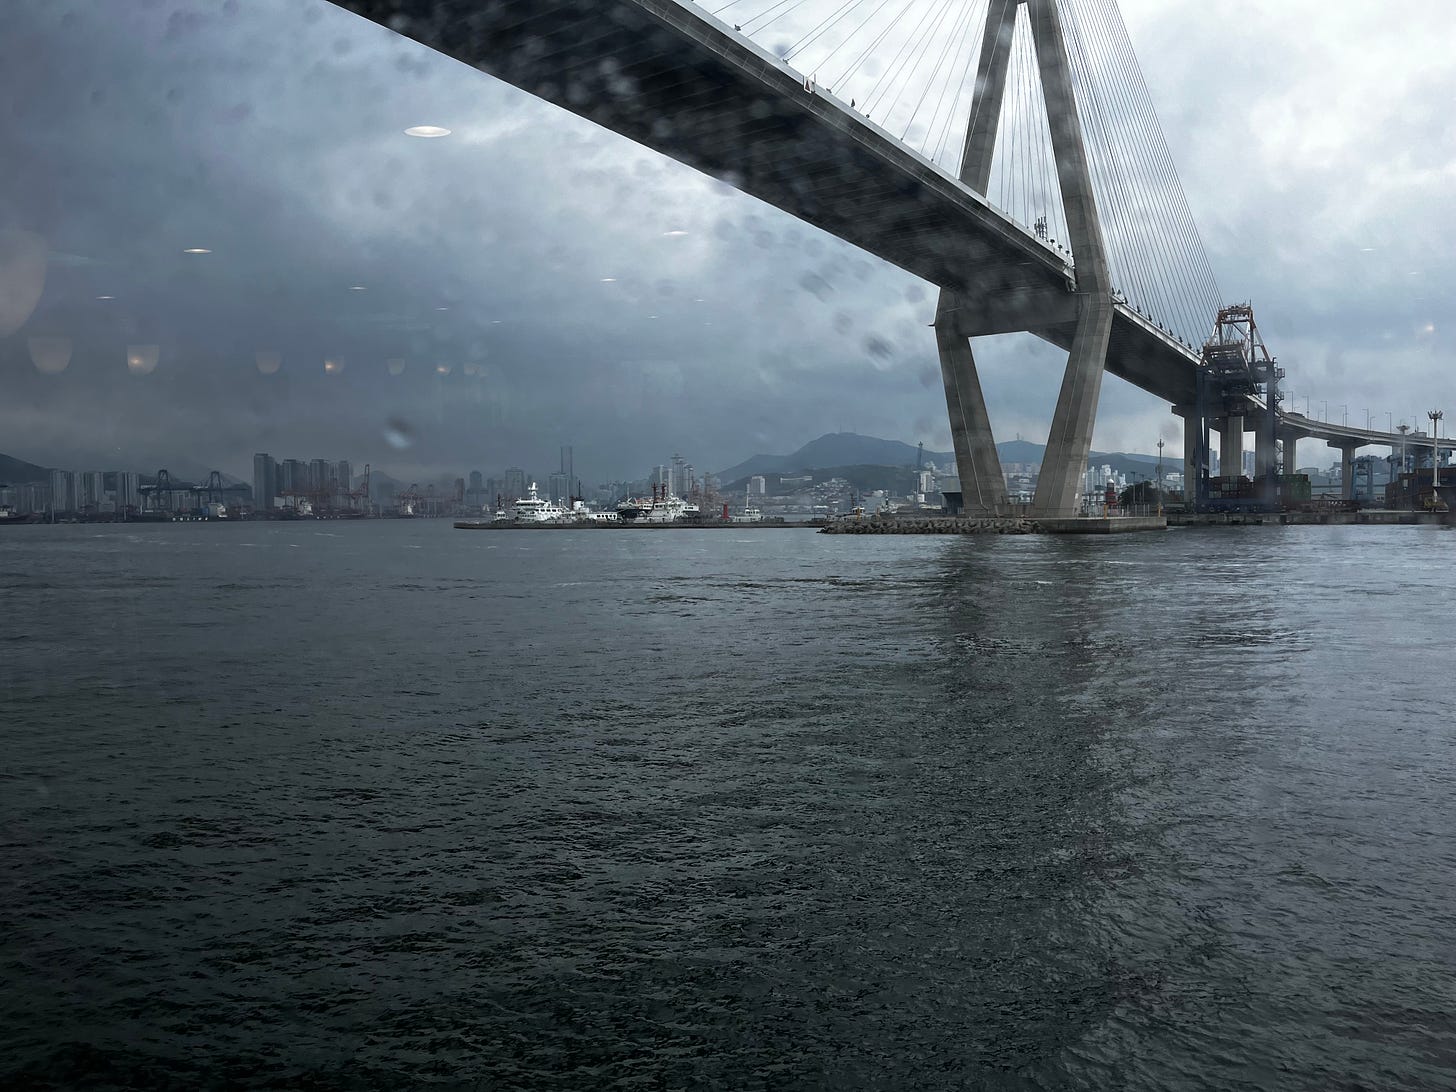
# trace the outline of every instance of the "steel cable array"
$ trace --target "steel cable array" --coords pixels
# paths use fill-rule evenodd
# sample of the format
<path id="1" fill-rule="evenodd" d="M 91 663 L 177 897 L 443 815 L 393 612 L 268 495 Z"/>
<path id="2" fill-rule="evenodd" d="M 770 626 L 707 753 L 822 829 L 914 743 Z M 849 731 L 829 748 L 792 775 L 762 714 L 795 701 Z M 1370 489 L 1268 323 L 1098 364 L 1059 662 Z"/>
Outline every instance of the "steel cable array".
<path id="1" fill-rule="evenodd" d="M 1115 290 L 1143 315 L 1194 347 L 1202 343 L 1222 299 L 1116 0 L 1061 0 L 1060 7 L 1076 97 Z M 990 0 L 731 0 L 704 8 L 789 62 L 817 87 L 833 95 L 949 173 L 958 175 Z M 1025 5 L 1016 5 L 1005 94 L 987 199 L 1048 246 L 1069 253 L 1070 247 L 1034 43 Z"/>

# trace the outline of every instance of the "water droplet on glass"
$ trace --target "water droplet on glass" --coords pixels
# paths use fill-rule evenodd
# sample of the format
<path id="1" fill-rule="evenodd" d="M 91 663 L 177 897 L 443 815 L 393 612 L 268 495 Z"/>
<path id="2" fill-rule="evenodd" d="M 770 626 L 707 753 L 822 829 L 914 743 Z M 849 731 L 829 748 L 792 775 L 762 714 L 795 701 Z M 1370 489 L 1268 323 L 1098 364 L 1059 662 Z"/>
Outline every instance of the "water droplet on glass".
<path id="1" fill-rule="evenodd" d="M 45 281 L 48 248 L 43 238 L 33 233 L 22 231 L 0 231 L 0 337 L 6 337 L 20 329 L 30 316 L 41 297 Z"/>
<path id="2" fill-rule="evenodd" d="M 383 437 L 388 444 L 395 449 L 402 450 L 411 447 L 414 441 L 413 432 L 409 425 L 403 419 L 395 417 L 388 420 L 385 424 L 383 432 Z"/>
<path id="3" fill-rule="evenodd" d="M 255 355 L 256 367 L 261 374 L 268 375 L 277 373 L 281 366 L 281 356 L 278 352 L 258 351 Z"/>
<path id="4" fill-rule="evenodd" d="M 55 336 L 36 336 L 29 338 L 28 343 L 31 357 L 36 369 L 45 374 L 58 374 L 64 371 L 70 363 L 72 351 L 72 344 L 70 338 Z"/>

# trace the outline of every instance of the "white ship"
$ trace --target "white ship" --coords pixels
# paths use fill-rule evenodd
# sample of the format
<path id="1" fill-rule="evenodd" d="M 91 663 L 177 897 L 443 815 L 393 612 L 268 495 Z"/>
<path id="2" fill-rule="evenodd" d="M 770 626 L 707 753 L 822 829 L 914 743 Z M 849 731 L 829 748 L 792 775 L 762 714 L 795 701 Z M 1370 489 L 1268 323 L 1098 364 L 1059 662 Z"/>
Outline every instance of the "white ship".
<path id="1" fill-rule="evenodd" d="M 753 523 L 762 522 L 764 517 L 761 509 L 751 503 L 749 491 L 745 491 L 745 506 L 742 514 L 731 517 L 731 522 L 738 523 Z"/>
<path id="2" fill-rule="evenodd" d="M 686 501 L 668 491 L 667 485 L 654 485 L 652 498 L 629 499 L 618 506 L 617 512 L 620 520 L 644 523 L 668 523 L 686 519 L 697 519 L 700 515 L 699 506 Z"/>
<path id="3" fill-rule="evenodd" d="M 529 488 L 527 497 L 516 500 L 508 518 L 518 522 L 558 522 L 568 520 L 572 514 L 568 509 L 556 503 L 539 497 L 537 484 L 533 481 Z M 498 511 L 497 519 L 502 515 Z"/>

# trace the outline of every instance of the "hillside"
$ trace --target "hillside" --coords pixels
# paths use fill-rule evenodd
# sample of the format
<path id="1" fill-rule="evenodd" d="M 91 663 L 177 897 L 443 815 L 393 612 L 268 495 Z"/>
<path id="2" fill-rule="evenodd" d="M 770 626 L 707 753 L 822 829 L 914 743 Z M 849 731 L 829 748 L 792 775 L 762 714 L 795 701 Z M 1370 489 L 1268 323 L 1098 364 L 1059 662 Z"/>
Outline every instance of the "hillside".
<path id="1" fill-rule="evenodd" d="M 901 467 L 867 464 L 852 465 L 817 468 L 807 472 L 815 484 L 837 478 L 847 481 L 856 492 L 865 493 L 883 489 L 895 495 L 902 495 L 914 491 L 916 479 L 913 467 Z M 771 495 L 782 494 L 781 479 L 788 475 L 769 471 L 764 475 L 767 492 Z M 744 491 L 748 484 L 750 476 L 744 475 L 739 478 L 723 482 L 721 488 L 730 496 Z"/>
<path id="2" fill-rule="evenodd" d="M 37 482 L 49 482 L 51 470 L 7 455 L 0 454 L 0 484 L 10 485 Z"/>
<path id="3" fill-rule="evenodd" d="M 725 487 L 754 475 L 789 475 L 832 468 L 859 467 L 915 467 L 917 460 L 917 448 L 911 444 L 850 433 L 832 433 L 819 437 L 789 455 L 759 454 L 718 474 Z M 1157 457 L 1119 452 L 1092 452 L 1089 461 L 1094 465 L 1110 465 L 1120 473 L 1149 475 L 1156 472 Z M 998 442 L 997 450 L 1002 463 L 1041 463 L 1045 449 L 1043 444 L 1020 440 Z M 924 458 L 944 468 L 954 467 L 954 453 L 925 450 Z M 1164 468 L 1169 470 L 1180 456 L 1165 452 Z"/>
<path id="4" fill-rule="evenodd" d="M 729 482 L 757 474 L 787 474 L 833 467 L 856 466 L 916 466 L 918 449 L 912 444 L 849 433 L 830 433 L 809 442 L 790 455 L 759 454 L 717 474 L 722 481 Z M 955 458 L 951 452 L 934 452 L 927 450 L 924 454 L 926 459 L 944 465 L 952 464 Z"/>

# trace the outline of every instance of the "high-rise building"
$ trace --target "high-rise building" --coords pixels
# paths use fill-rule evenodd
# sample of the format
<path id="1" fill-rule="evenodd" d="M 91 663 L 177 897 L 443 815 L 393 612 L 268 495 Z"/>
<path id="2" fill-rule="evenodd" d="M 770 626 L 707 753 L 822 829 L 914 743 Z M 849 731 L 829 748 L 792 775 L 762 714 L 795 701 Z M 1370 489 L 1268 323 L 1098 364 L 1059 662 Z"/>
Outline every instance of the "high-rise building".
<path id="1" fill-rule="evenodd" d="M 522 468 L 512 467 L 505 471 L 504 492 L 508 499 L 518 499 L 526 496 L 526 473 Z"/>
<path id="2" fill-rule="evenodd" d="M 139 491 L 140 481 L 140 475 L 133 472 L 115 471 L 112 490 L 116 511 L 121 512 L 131 509 L 139 509 L 141 502 L 141 495 Z"/>
<path id="3" fill-rule="evenodd" d="M 323 459 L 313 459 L 309 465 L 309 482 L 308 489 L 313 492 L 322 494 L 326 491 L 332 492 L 332 484 L 335 473 L 335 467 L 330 461 Z"/>
<path id="4" fill-rule="evenodd" d="M 304 493 L 309 490 L 308 471 L 307 464 L 295 459 L 287 459 L 278 464 L 278 493 Z"/>
<path id="5" fill-rule="evenodd" d="M 472 470 L 469 475 L 469 481 L 468 488 L 471 502 L 479 504 L 483 502 L 482 495 L 484 488 L 484 484 L 482 473 L 478 470 Z"/>
<path id="6" fill-rule="evenodd" d="M 20 514 L 45 513 L 49 501 L 49 485 L 35 482 L 0 487 L 0 505 L 8 505 Z"/>
<path id="7" fill-rule="evenodd" d="M 94 513 L 100 511 L 105 498 L 104 475 L 102 471 L 84 471 L 77 476 L 76 483 L 77 492 L 75 506 L 78 511 Z"/>
<path id="8" fill-rule="evenodd" d="M 565 502 L 571 495 L 571 484 L 565 472 L 553 472 L 548 479 L 548 494 L 551 501 L 556 502 Z"/>
<path id="9" fill-rule="evenodd" d="M 280 492 L 278 467 L 271 455 L 264 453 L 257 453 L 254 457 L 253 488 L 253 506 L 256 511 L 267 512 L 273 508 L 273 498 Z"/>
<path id="10" fill-rule="evenodd" d="M 351 491 L 353 486 L 352 464 L 347 460 L 339 460 L 335 466 L 334 471 L 334 476 L 338 483 L 336 494 L 342 494 Z"/>
<path id="11" fill-rule="evenodd" d="M 754 475 L 749 480 L 749 491 L 758 495 L 766 495 L 766 478 L 762 475 Z"/>
<path id="12" fill-rule="evenodd" d="M 74 512 L 78 509 L 75 476 L 73 472 L 64 470 L 52 470 L 51 475 L 51 507 L 54 512 Z"/>

